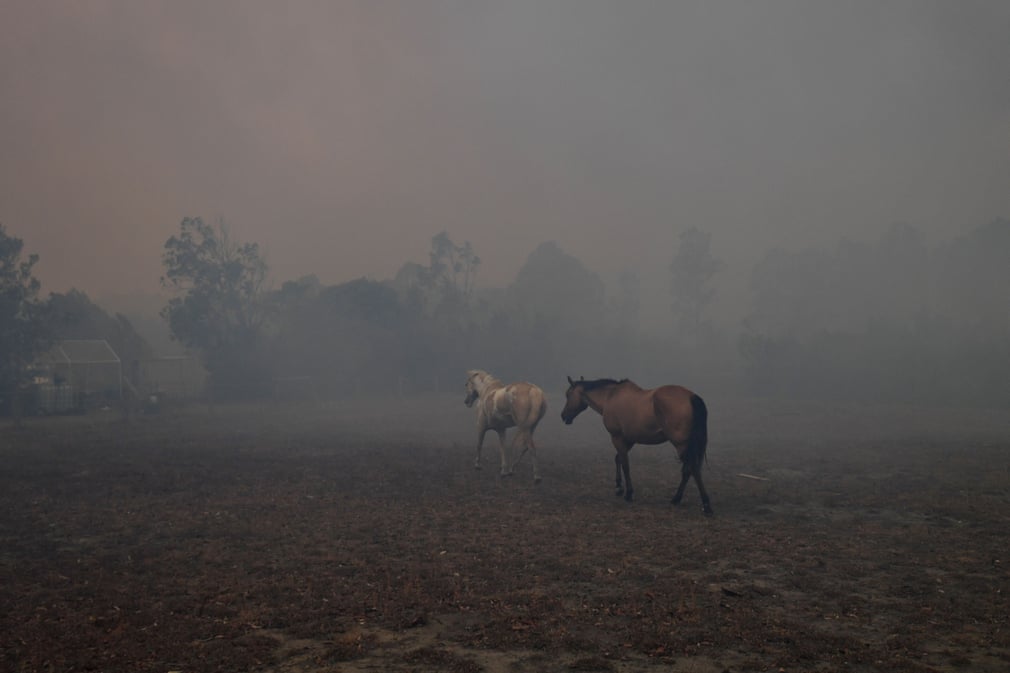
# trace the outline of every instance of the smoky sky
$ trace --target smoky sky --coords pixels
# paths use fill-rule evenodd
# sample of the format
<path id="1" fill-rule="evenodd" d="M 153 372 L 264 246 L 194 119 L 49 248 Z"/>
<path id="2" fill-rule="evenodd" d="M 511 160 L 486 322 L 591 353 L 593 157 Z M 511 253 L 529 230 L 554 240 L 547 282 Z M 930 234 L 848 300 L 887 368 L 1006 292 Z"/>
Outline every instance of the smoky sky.
<path id="1" fill-rule="evenodd" d="M 662 286 L 681 231 L 693 225 L 711 232 L 713 252 L 742 278 L 755 257 L 769 248 L 828 245 L 844 236 L 870 240 L 896 221 L 920 227 L 932 238 L 949 238 L 1010 211 L 1010 2 L 598 2 L 583 0 L 292 2 L 72 2 L 12 0 L 0 5 L 0 221 L 43 259 L 36 268 L 48 291 L 79 288 L 95 296 L 157 292 L 162 245 L 186 215 L 227 221 L 236 239 L 260 243 L 276 283 L 313 272 L 324 282 L 390 277 L 404 261 L 426 261 L 430 238 L 443 229 L 456 241 L 470 240 L 483 260 L 479 285 L 506 285 L 537 244 L 552 239 L 605 278 L 636 269 L 649 286 Z"/>

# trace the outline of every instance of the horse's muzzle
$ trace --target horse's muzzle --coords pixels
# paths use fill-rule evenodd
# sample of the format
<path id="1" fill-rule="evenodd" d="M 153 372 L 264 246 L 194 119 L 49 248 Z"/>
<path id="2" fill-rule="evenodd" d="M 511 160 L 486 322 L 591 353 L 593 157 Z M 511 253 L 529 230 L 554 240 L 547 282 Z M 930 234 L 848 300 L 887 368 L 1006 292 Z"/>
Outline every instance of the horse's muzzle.
<path id="1" fill-rule="evenodd" d="M 568 418 L 567 419 L 563 413 L 561 417 L 563 421 L 566 425 L 571 425 L 574 419 L 574 417 Z"/>

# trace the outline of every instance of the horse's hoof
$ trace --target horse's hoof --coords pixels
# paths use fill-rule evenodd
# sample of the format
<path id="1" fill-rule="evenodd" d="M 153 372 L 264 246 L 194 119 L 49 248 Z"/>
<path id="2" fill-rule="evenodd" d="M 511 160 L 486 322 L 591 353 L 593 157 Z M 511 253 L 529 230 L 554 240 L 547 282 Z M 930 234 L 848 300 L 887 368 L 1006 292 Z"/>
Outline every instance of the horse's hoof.
<path id="1" fill-rule="evenodd" d="M 620 497 L 624 495 L 624 493 L 623 489 L 617 489 L 615 492 L 615 496 Z"/>
<path id="2" fill-rule="evenodd" d="M 534 479 L 534 483 L 537 484 L 541 483 L 542 479 L 541 477 L 537 476 L 535 476 Z"/>
<path id="3" fill-rule="evenodd" d="M 714 514 L 714 510 L 710 507 L 703 507 L 703 514 L 706 516 L 713 516 Z"/>
<path id="4" fill-rule="evenodd" d="M 681 504 L 681 499 L 676 497 L 675 497 L 670 500 L 671 504 L 676 506 Z"/>

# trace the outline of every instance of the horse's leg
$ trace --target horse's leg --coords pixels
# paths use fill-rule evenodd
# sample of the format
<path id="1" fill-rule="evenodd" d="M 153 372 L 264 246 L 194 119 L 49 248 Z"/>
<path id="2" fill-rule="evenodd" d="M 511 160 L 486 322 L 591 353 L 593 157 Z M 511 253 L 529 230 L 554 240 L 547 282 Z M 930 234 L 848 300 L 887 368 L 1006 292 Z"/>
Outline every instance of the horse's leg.
<path id="1" fill-rule="evenodd" d="M 633 488 L 630 473 L 629 455 L 627 450 L 621 454 L 621 462 L 623 470 L 625 483 L 625 494 L 624 498 L 627 502 L 631 502 L 633 498 Z"/>
<path id="2" fill-rule="evenodd" d="M 614 460 L 615 464 L 615 480 L 616 488 L 615 495 L 620 496 L 624 494 L 621 469 L 621 457 L 619 452 L 615 452 Z"/>
<path id="3" fill-rule="evenodd" d="M 503 430 L 496 430 L 499 439 L 501 463 L 500 474 L 502 476 L 509 476 L 513 474 L 512 470 L 509 468 L 507 460 L 507 451 L 505 441 L 506 432 Z"/>
<path id="4" fill-rule="evenodd" d="M 474 463 L 475 469 L 480 470 L 481 468 L 481 453 L 485 435 L 487 431 L 487 427 L 480 427 L 478 430 L 478 439 L 476 449 L 476 455 Z"/>
<path id="5" fill-rule="evenodd" d="M 681 480 L 677 489 L 671 501 L 672 504 L 679 505 L 683 496 L 685 488 L 691 476 L 691 470 L 689 465 L 686 462 L 682 464 L 682 471 Z"/>
<path id="6" fill-rule="evenodd" d="M 527 440 L 531 453 L 531 457 L 533 466 L 534 480 L 535 483 L 539 483 L 541 479 L 539 468 L 537 453 L 537 448 L 534 441 L 532 430 L 527 433 Z"/>
<path id="7" fill-rule="evenodd" d="M 680 504 L 686 486 L 691 477 L 693 476 L 698 487 L 702 503 L 703 512 L 707 515 L 713 514 L 708 495 L 703 483 L 701 476 L 701 464 L 692 465 L 685 460 L 682 465 L 682 477 L 677 490 L 671 501 L 675 505 Z"/>
<path id="8" fill-rule="evenodd" d="M 692 466 L 692 473 L 699 490 L 704 514 L 709 515 L 713 515 L 713 510 L 710 504 L 709 497 L 703 483 L 701 476 L 701 464 Z"/>
<path id="9" fill-rule="evenodd" d="M 630 473 L 630 469 L 628 453 L 633 446 L 618 436 L 612 436 L 612 442 L 617 452 L 615 456 L 615 463 L 617 470 L 617 495 L 621 495 L 620 478 L 623 471 L 624 483 L 624 499 L 629 502 L 633 499 L 633 488 Z"/>
<path id="10" fill-rule="evenodd" d="M 528 445 L 525 440 L 525 432 L 523 429 L 519 428 L 513 438 L 512 445 L 512 454 L 516 457 L 512 464 L 512 469 L 515 470 L 528 449 Z M 518 454 L 516 453 L 517 445 L 522 440 L 523 445 L 521 450 Z"/>
<path id="11" fill-rule="evenodd" d="M 536 446 L 534 441 L 532 429 L 525 429 L 520 433 L 523 439 L 523 448 L 521 453 L 513 465 L 518 465 L 519 461 L 526 452 L 530 450 L 533 467 L 534 482 L 538 484 L 541 480 L 539 469 Z"/>
<path id="12" fill-rule="evenodd" d="M 513 462 L 512 467 L 515 470 L 525 453 L 530 450 L 533 465 L 534 481 L 539 483 L 541 480 L 536 451 L 536 447 L 533 438 L 532 430 L 527 429 L 518 430 L 512 442 L 513 450 L 513 455 L 515 455 L 516 444 L 521 440 L 523 445 L 521 451 Z"/>

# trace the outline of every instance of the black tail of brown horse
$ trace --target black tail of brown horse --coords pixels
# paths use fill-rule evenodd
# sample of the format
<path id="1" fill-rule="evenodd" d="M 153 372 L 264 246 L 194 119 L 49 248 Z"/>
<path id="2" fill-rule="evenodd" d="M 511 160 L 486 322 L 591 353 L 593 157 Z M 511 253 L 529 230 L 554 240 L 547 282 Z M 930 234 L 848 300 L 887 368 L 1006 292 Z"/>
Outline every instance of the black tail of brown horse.
<path id="1" fill-rule="evenodd" d="M 707 423 L 708 415 L 707 407 L 703 399 L 696 394 L 692 394 L 690 399 L 692 407 L 692 422 L 686 450 L 683 459 L 685 463 L 699 469 L 705 457 L 708 437 Z"/>

